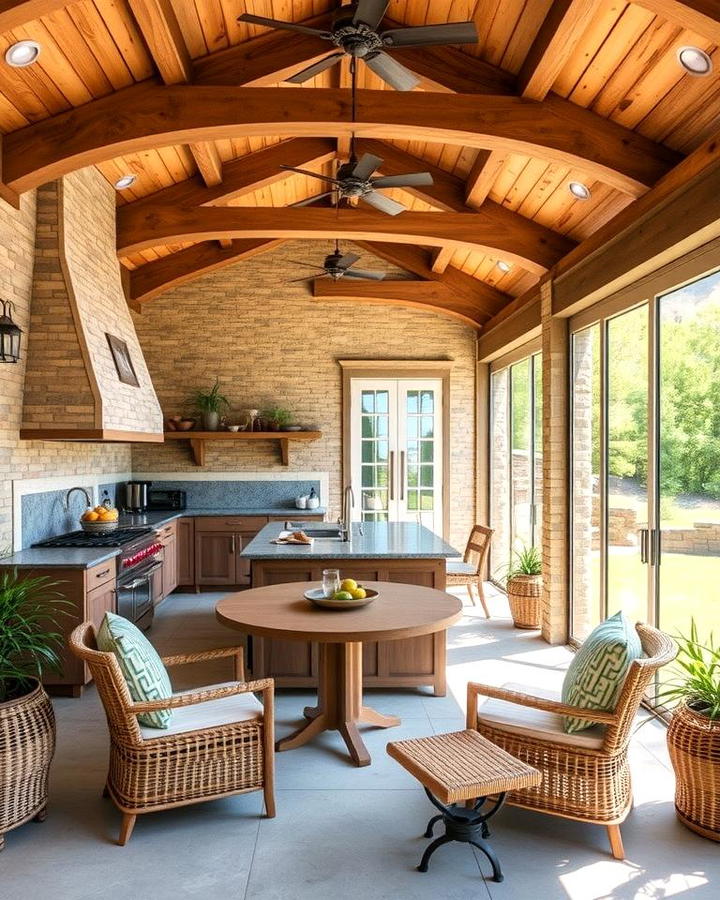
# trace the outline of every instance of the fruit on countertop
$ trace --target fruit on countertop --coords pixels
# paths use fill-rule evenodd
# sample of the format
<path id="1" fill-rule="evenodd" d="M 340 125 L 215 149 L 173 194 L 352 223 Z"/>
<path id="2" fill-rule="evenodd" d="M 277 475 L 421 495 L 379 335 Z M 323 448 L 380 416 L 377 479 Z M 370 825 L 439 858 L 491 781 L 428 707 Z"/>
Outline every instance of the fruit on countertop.
<path id="1" fill-rule="evenodd" d="M 351 578 L 346 578 L 341 582 L 340 587 L 332 596 L 333 600 L 345 601 L 363 599 L 367 598 L 367 592 L 357 581 Z"/>
<path id="2" fill-rule="evenodd" d="M 345 591 L 350 592 L 358 588 L 358 583 L 354 579 L 350 578 L 345 578 L 341 583 L 340 587 L 341 591 Z"/>
<path id="3" fill-rule="evenodd" d="M 356 589 L 349 591 L 354 599 L 365 599 L 367 596 L 366 590 L 362 586 L 358 586 Z"/>

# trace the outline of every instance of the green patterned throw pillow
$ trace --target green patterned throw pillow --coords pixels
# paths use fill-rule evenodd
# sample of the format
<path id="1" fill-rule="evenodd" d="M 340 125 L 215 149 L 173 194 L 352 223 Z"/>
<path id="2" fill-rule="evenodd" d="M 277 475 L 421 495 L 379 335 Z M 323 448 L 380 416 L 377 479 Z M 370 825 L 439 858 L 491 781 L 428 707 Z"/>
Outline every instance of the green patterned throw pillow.
<path id="1" fill-rule="evenodd" d="M 562 702 L 584 708 L 605 711 L 613 711 L 631 661 L 642 656 L 642 646 L 635 627 L 621 611 L 597 626 L 576 653 L 565 675 L 562 690 Z M 574 717 L 565 717 L 564 726 L 565 733 L 575 733 L 594 726 L 592 722 Z"/>
<path id="2" fill-rule="evenodd" d="M 133 700 L 137 702 L 169 698 L 172 694 L 172 688 L 167 671 L 160 657 L 153 646 L 136 626 L 121 616 L 107 612 L 97 635 L 97 648 L 104 652 L 113 652 L 117 659 Z M 138 715 L 138 720 L 141 724 L 166 730 L 172 717 L 172 709 L 167 709 Z"/>

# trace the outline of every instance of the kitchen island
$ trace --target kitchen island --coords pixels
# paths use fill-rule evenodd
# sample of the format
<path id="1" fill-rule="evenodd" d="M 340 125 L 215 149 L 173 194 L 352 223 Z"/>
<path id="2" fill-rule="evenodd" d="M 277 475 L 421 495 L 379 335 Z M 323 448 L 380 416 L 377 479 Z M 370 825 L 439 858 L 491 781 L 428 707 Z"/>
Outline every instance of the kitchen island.
<path id="1" fill-rule="evenodd" d="M 271 521 L 239 554 L 251 563 L 251 583 L 253 588 L 293 582 L 321 582 L 323 568 L 338 568 L 342 578 L 351 577 L 360 582 L 373 581 L 402 583 L 444 590 L 446 583 L 446 560 L 461 555 L 455 549 L 424 526 L 406 522 L 372 523 L 353 524 L 350 541 L 341 541 L 337 538 L 315 538 L 312 546 L 274 544 L 285 524 Z M 431 686 L 436 695 L 443 696 L 446 690 L 446 631 L 395 641 L 363 642 L 363 683 L 365 687 L 402 687 Z M 250 642 L 249 655 L 254 678 L 273 677 L 279 687 L 317 687 L 318 649 L 315 643 L 254 637 Z M 317 523 L 307 523 L 310 534 Z M 303 524 L 293 522 L 293 527 Z M 323 528 L 333 528 L 326 523 Z"/>

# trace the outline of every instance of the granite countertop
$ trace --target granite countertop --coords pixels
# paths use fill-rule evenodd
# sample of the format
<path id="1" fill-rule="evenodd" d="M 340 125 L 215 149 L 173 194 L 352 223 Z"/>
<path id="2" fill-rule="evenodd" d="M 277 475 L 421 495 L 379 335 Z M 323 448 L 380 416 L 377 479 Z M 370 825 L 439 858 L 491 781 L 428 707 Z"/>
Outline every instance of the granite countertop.
<path id="1" fill-rule="evenodd" d="M 0 558 L 0 567 L 34 568 L 39 567 L 70 568 L 89 568 L 115 557 L 121 552 L 118 547 L 89 548 L 28 548 L 17 552 L 8 557 Z M 156 528 L 183 517 L 206 516 L 278 516 L 297 521 L 298 514 L 324 515 L 326 510 L 324 506 L 313 510 L 301 510 L 289 508 L 233 508 L 229 509 L 203 508 L 168 511 L 153 510 L 142 514 L 121 514 L 118 526 L 146 525 Z"/>
<path id="2" fill-rule="evenodd" d="M 359 523 L 354 523 L 352 529 L 352 541 L 346 542 L 330 539 L 315 539 L 314 545 L 280 545 L 271 543 L 283 529 L 283 522 L 270 522 L 258 534 L 240 553 L 241 557 L 260 560 L 295 560 L 312 556 L 323 559 L 376 558 L 451 558 L 461 556 L 459 552 L 426 527 L 409 522 L 363 523 L 364 536 L 359 533 Z"/>

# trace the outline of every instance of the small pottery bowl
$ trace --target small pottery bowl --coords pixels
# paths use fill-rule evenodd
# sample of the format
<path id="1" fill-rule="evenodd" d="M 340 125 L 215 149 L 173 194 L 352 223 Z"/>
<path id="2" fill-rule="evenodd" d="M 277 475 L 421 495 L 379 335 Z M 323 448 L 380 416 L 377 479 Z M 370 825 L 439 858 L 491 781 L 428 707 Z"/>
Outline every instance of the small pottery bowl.
<path id="1" fill-rule="evenodd" d="M 366 598 L 349 600 L 334 600 L 331 598 L 325 598 L 321 587 L 304 591 L 304 597 L 316 606 L 324 609 L 337 610 L 357 609 L 368 605 L 374 601 L 379 595 L 377 591 L 368 588 Z"/>
<path id="2" fill-rule="evenodd" d="M 281 430 L 285 432 L 298 432 L 302 430 L 302 426 L 298 425 L 287 425 L 289 426 L 284 426 Z"/>
<path id="3" fill-rule="evenodd" d="M 181 419 L 177 424 L 177 429 L 181 431 L 189 431 L 194 427 L 196 423 L 196 419 Z"/>
<path id="4" fill-rule="evenodd" d="M 174 419 L 168 419 L 165 424 L 168 431 L 177 431 L 178 423 Z"/>
<path id="5" fill-rule="evenodd" d="M 237 425 L 227 425 L 228 431 L 235 433 L 239 432 L 241 426 Z"/>

